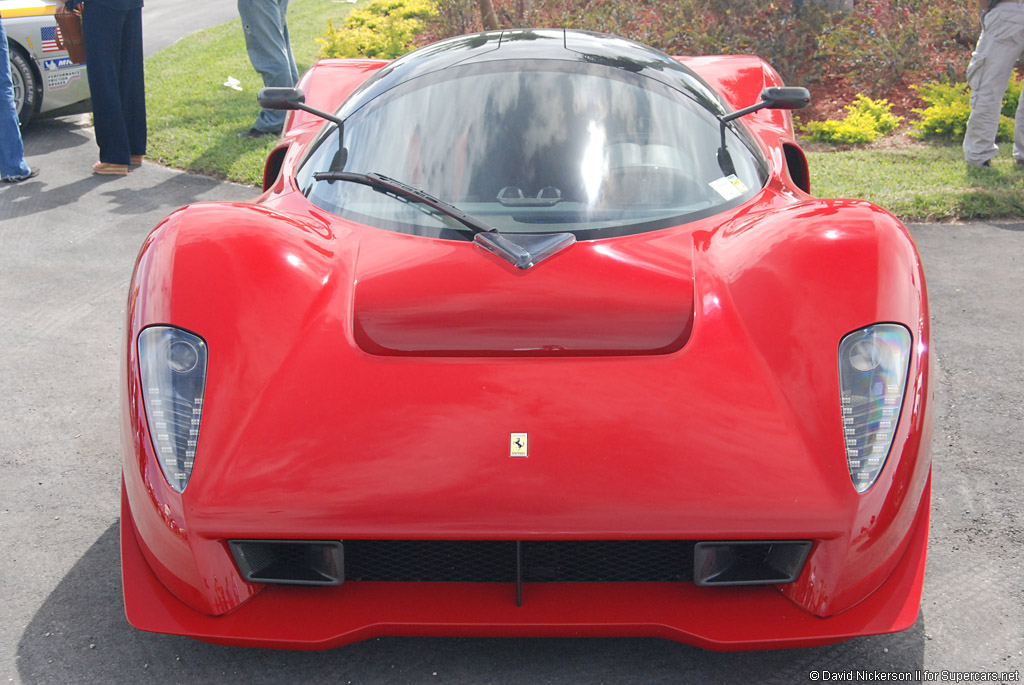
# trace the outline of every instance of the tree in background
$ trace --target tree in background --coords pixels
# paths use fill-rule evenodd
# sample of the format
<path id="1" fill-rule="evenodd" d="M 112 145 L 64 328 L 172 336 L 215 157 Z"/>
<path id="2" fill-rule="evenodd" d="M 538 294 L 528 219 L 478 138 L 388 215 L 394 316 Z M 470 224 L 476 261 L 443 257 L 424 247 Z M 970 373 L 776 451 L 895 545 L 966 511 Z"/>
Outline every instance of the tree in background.
<path id="1" fill-rule="evenodd" d="M 435 40 L 485 28 L 492 31 L 505 27 L 565 27 L 615 34 L 659 48 L 670 54 L 754 54 L 768 60 L 789 83 L 812 84 L 826 78 L 831 82 L 843 79 L 879 98 L 893 88 L 951 70 L 962 74 L 980 30 L 975 4 L 956 0 L 630 0 L 433 0 L 440 13 L 424 37 Z"/>
<path id="2" fill-rule="evenodd" d="M 492 0 L 478 0 L 482 23 L 485 30 L 496 30 L 500 27 Z"/>

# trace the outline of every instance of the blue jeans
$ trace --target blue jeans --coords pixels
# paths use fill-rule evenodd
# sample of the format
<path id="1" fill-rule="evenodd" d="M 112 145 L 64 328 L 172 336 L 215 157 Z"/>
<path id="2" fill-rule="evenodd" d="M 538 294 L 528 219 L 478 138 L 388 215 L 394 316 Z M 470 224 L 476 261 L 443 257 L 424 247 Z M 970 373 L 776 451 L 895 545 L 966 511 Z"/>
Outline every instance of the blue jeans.
<path id="1" fill-rule="evenodd" d="M 0 177 L 7 178 L 25 176 L 31 172 L 24 159 L 23 143 L 20 132 L 19 123 L 14 101 L 14 91 L 10 68 L 8 43 L 2 21 L 0 21 Z"/>
<path id="2" fill-rule="evenodd" d="M 286 16 L 288 0 L 237 0 L 237 6 L 243 27 L 247 53 L 253 67 L 262 76 L 265 87 L 294 87 L 299 77 L 289 38 Z M 256 130 L 267 132 L 280 132 L 287 112 L 262 109 L 253 126 Z"/>
<path id="3" fill-rule="evenodd" d="M 92 2 L 83 13 L 83 37 L 88 58 L 87 75 L 91 93 L 95 135 L 101 162 L 128 165 L 132 155 L 145 155 L 147 141 L 141 8 L 122 10 L 112 8 L 100 2 Z"/>

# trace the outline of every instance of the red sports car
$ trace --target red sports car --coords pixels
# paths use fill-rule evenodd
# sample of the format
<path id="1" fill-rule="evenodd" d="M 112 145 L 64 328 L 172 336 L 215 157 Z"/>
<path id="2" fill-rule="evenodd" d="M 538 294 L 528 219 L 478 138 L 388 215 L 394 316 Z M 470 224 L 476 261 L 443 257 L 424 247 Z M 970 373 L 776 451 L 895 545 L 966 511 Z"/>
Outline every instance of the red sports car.
<path id="1" fill-rule="evenodd" d="M 865 201 L 814 199 L 788 110 L 807 104 L 807 90 L 784 87 L 773 68 L 753 57 L 677 58 L 610 36 L 562 30 L 518 30 L 461 37 L 428 46 L 395 61 L 327 59 L 310 70 L 296 89 L 265 89 L 263 104 L 292 110 L 281 141 L 267 161 L 263 194 L 252 203 L 199 203 L 173 213 L 144 241 L 131 284 L 124 346 L 122 560 L 127 618 L 138 628 L 226 644 L 321 649 L 379 635 L 660 636 L 715 649 L 793 647 L 906 629 L 919 613 L 929 519 L 931 409 L 929 320 L 922 267 L 908 232 L 891 214 Z"/>

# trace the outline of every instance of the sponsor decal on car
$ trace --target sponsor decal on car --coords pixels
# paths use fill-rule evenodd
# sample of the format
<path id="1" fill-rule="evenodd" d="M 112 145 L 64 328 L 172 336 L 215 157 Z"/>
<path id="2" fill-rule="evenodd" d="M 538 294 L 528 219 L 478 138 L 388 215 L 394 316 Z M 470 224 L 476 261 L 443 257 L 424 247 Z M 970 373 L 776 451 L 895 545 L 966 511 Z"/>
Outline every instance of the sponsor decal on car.
<path id="1" fill-rule="evenodd" d="M 77 65 L 68 57 L 62 57 L 58 58 L 54 58 L 43 60 L 43 69 L 48 72 L 63 69 L 79 67 L 82 65 Z"/>
<path id="2" fill-rule="evenodd" d="M 61 52 L 62 50 L 58 45 L 58 40 L 62 40 L 62 36 L 59 27 L 55 26 L 41 27 L 41 49 L 43 53 L 52 52 Z"/>
<path id="3" fill-rule="evenodd" d="M 82 67 L 74 70 L 66 69 L 62 69 L 53 71 L 49 70 L 46 73 L 46 83 L 48 90 L 56 90 L 64 88 L 82 75 Z"/>

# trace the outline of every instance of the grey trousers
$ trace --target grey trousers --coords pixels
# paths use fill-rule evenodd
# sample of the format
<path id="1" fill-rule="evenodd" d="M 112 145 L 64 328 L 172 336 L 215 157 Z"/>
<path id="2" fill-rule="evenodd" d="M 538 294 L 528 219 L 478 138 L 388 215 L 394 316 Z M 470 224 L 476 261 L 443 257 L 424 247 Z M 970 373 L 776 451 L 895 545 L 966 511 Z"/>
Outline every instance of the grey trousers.
<path id="1" fill-rule="evenodd" d="M 243 27 L 247 53 L 254 68 L 262 77 L 265 86 L 294 87 L 299 77 L 290 42 L 286 14 L 289 0 L 238 0 L 237 5 Z M 253 125 L 257 131 L 276 133 L 281 130 L 286 116 L 286 111 L 262 109 Z"/>
<path id="2" fill-rule="evenodd" d="M 979 167 L 998 153 L 996 142 L 1002 100 L 1015 63 L 1024 51 L 1024 0 L 1003 0 L 985 15 L 981 37 L 967 69 L 967 80 L 971 90 L 970 102 L 971 110 L 963 144 L 964 159 L 971 164 Z M 1016 111 L 1013 157 L 1024 164 L 1024 95 L 1023 93 Z"/>

